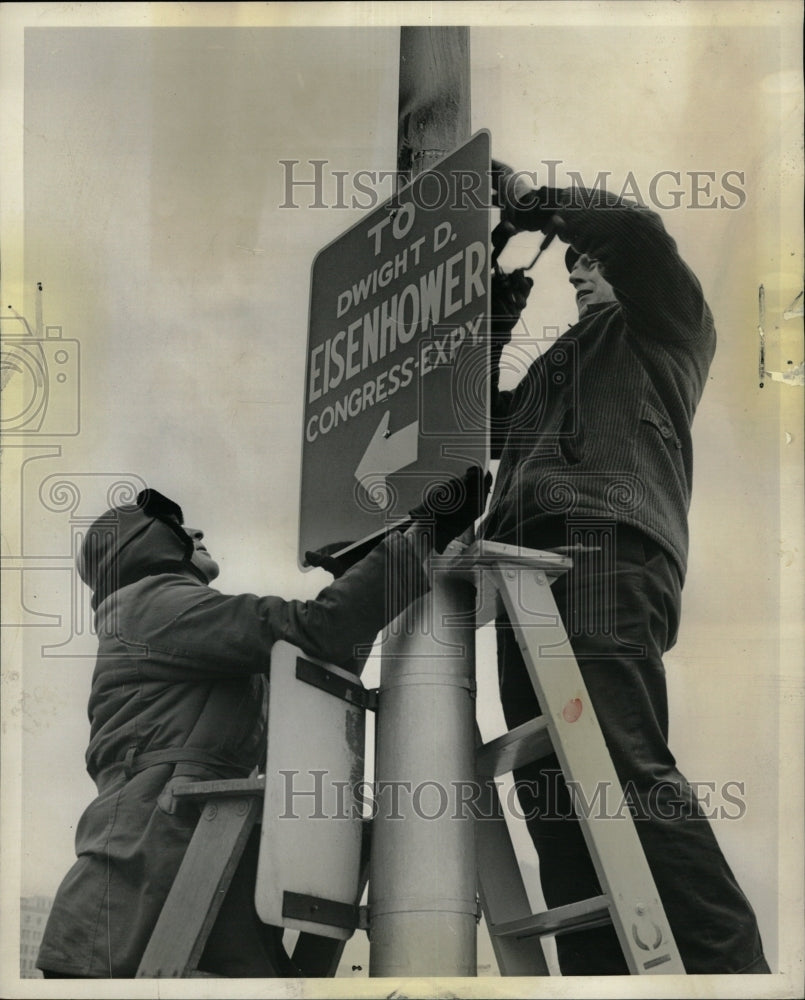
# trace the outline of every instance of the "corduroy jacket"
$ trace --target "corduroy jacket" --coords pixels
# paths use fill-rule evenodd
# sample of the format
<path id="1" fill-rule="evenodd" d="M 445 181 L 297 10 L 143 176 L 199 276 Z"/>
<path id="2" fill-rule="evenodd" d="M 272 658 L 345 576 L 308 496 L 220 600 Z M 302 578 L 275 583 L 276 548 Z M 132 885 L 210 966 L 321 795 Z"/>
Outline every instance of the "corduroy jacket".
<path id="1" fill-rule="evenodd" d="M 539 548 L 541 524 L 551 517 L 584 518 L 632 525 L 660 544 L 672 555 L 684 579 L 688 547 L 688 519 L 693 473 L 691 426 L 715 349 L 715 328 L 699 282 L 681 258 L 657 214 L 641 207 L 612 202 L 559 208 L 571 246 L 598 261 L 601 272 L 614 289 L 618 302 L 594 306 L 533 363 L 514 391 L 498 389 L 500 356 L 508 336 L 492 335 L 492 447 L 500 462 L 489 513 L 482 528 L 484 538 Z"/>

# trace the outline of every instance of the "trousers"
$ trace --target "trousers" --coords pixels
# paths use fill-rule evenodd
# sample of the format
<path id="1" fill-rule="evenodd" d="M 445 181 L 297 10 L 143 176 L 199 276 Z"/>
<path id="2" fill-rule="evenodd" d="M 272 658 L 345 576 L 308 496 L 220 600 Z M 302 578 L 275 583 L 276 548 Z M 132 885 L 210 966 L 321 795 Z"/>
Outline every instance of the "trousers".
<path id="1" fill-rule="evenodd" d="M 292 977 L 301 975 L 287 954 L 282 943 L 283 929 L 262 923 L 255 909 L 254 897 L 259 853 L 259 829 L 253 829 L 250 835 L 238 866 L 233 877 L 198 964 L 199 970 L 219 976 L 234 978 Z"/>
<path id="2" fill-rule="evenodd" d="M 635 528 L 617 524 L 613 544 L 596 553 L 574 556 L 574 568 L 554 581 L 552 592 L 611 756 L 626 800 L 684 965 L 688 974 L 769 973 L 755 915 L 726 861 L 691 786 L 678 769 L 668 745 L 668 709 L 663 654 L 674 644 L 678 627 L 682 587 L 678 567 L 664 549 Z M 601 891 L 557 757 L 553 755 L 514 771 L 520 805 L 539 857 L 540 880 L 549 909 L 598 895 Z M 502 615 L 496 623 L 500 692 L 506 724 L 512 729 L 542 713 L 510 622 Z M 613 927 L 608 926 L 557 935 L 558 958 L 562 975 L 617 975 L 629 973 Z M 526 544 L 534 548 L 556 548 L 568 544 L 568 524 L 553 523 Z"/>
<path id="3" fill-rule="evenodd" d="M 254 896 L 259 854 L 259 830 L 252 830 L 198 962 L 198 971 L 212 976 L 232 978 L 263 978 L 296 977 L 304 975 L 294 964 L 284 949 L 282 928 L 262 923 L 255 909 Z M 44 968 L 43 978 L 108 978 L 95 976 L 90 977 Z"/>

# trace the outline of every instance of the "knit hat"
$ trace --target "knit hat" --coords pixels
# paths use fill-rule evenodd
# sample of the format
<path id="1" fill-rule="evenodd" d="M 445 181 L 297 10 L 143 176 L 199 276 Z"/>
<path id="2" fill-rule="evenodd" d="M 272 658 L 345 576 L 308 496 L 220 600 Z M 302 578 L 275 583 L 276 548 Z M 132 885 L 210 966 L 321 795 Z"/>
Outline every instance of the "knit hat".
<path id="1" fill-rule="evenodd" d="M 565 264 L 568 272 L 572 272 L 575 265 L 581 254 L 572 247 L 573 246 L 568 245 L 565 255 Z"/>

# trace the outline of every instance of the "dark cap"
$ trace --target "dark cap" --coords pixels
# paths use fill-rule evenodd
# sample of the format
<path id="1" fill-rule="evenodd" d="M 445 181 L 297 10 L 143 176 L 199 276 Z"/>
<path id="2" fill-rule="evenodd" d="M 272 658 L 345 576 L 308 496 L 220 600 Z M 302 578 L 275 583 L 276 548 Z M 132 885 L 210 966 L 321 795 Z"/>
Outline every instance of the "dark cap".
<path id="1" fill-rule="evenodd" d="M 135 503 L 122 504 L 107 511 L 87 529 L 77 560 L 78 573 L 93 592 L 92 606 L 96 609 L 103 600 L 114 592 L 145 577 L 158 573 L 191 571 L 206 583 L 206 578 L 191 562 L 194 547 L 192 538 L 182 529 L 183 514 L 180 506 L 156 490 L 146 489 L 138 495 Z"/>
<path id="2" fill-rule="evenodd" d="M 146 489 L 137 495 L 136 503 L 146 515 L 164 520 L 173 517 L 178 519 L 179 524 L 184 524 L 184 518 L 181 506 L 157 491 L 152 489 Z"/>
<path id="3" fill-rule="evenodd" d="M 568 272 L 572 272 L 575 265 L 581 254 L 569 245 L 567 248 L 565 255 L 565 264 Z"/>

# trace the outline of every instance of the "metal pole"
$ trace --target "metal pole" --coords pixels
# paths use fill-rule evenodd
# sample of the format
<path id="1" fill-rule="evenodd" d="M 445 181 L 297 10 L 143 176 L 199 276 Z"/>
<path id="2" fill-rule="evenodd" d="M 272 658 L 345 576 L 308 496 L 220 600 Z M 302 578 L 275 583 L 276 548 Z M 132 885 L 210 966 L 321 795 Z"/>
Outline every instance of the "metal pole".
<path id="1" fill-rule="evenodd" d="M 475 629 L 471 614 L 474 604 L 474 589 L 438 567 L 434 565 L 432 591 L 392 625 L 384 641 L 377 717 L 376 762 L 377 813 L 373 825 L 369 903 L 371 976 L 476 976 L 476 866 L 473 822 L 459 804 L 475 780 L 474 720 Z M 410 179 L 470 137 L 468 28 L 415 28 L 401 28 L 398 167 Z"/>
<path id="2" fill-rule="evenodd" d="M 384 643 L 377 722 L 376 761 L 376 813 L 373 829 L 369 904 L 370 924 L 370 976 L 476 976 L 476 874 L 474 828 L 470 815 L 462 815 L 461 798 L 468 799 L 475 777 L 474 623 L 457 626 L 448 620 L 473 608 L 474 588 L 435 568 L 432 591 L 395 622 Z"/>
<path id="3" fill-rule="evenodd" d="M 453 149 L 469 139 L 471 132 L 470 109 L 469 33 L 468 27 L 401 27 L 400 32 L 400 54 L 397 168 L 406 181 L 432 166 Z"/>

